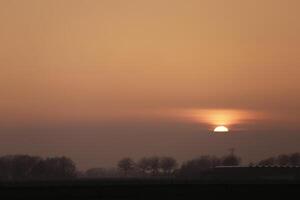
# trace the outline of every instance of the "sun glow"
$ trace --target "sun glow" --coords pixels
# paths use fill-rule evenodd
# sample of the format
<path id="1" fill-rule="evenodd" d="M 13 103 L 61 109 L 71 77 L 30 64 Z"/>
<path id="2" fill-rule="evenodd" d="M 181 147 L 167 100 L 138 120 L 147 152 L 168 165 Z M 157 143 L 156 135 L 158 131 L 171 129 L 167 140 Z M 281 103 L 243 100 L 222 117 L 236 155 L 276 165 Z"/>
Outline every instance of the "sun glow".
<path id="1" fill-rule="evenodd" d="M 258 113 L 248 111 L 244 110 L 224 109 L 191 109 L 186 112 L 187 116 L 189 116 L 191 120 L 201 123 L 210 124 L 208 125 L 215 126 L 224 126 L 238 124 L 248 120 L 255 119 L 258 117 Z"/>
<path id="2" fill-rule="evenodd" d="M 166 110 L 169 112 L 163 112 L 167 114 L 166 117 L 174 117 L 178 120 L 198 124 L 203 127 L 207 128 L 210 132 L 234 132 L 247 129 L 248 125 L 256 122 L 259 120 L 264 120 L 269 118 L 269 115 L 261 111 L 256 111 L 237 109 L 205 109 L 189 108 L 187 109 L 172 109 Z M 161 111 L 159 114 L 161 117 Z"/>

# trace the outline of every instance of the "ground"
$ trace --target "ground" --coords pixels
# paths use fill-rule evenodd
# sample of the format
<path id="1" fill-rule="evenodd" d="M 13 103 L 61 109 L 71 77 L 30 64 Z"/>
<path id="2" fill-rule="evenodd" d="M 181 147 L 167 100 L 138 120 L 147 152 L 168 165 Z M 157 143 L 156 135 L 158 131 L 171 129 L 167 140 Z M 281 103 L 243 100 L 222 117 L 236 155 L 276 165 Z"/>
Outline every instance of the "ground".
<path id="1" fill-rule="evenodd" d="M 269 197 L 273 195 L 286 197 L 288 195 L 297 194 L 300 189 L 300 181 L 267 181 L 263 182 L 223 181 L 179 180 L 124 180 L 126 179 L 118 180 L 108 180 L 81 180 L 73 181 L 39 182 L 28 182 L 2 183 L 0 187 L 0 196 L 6 199 L 70 199 L 74 200 L 79 199 L 149 199 L 193 199 L 196 197 L 199 199 L 208 195 L 211 198 L 221 198 L 228 197 L 232 198 L 237 197 Z"/>

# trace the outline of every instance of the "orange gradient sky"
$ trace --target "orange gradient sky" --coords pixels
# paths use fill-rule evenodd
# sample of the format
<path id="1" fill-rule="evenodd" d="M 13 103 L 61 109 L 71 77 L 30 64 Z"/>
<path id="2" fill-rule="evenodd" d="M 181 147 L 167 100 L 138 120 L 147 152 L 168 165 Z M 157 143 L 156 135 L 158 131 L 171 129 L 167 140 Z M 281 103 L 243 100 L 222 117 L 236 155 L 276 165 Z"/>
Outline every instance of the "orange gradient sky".
<path id="1" fill-rule="evenodd" d="M 45 155 L 63 154 L 72 157 L 83 168 L 101 165 L 110 165 L 123 156 L 139 157 L 145 155 L 171 155 L 183 160 L 204 153 L 221 154 L 233 147 L 248 160 L 260 158 L 259 156 L 280 152 L 299 151 L 297 141 L 300 118 L 300 61 L 299 57 L 300 49 L 300 2 L 296 0 L 156 0 L 42 0 L 0 0 L 0 130 L 0 154 L 23 153 Z M 209 122 L 212 112 L 218 112 L 230 119 L 234 118 L 234 127 L 244 133 L 214 138 L 206 134 L 216 125 Z M 199 124 L 193 119 L 196 114 Z M 271 132 L 273 139 L 269 139 Z M 168 137 L 171 141 L 165 142 Z"/>

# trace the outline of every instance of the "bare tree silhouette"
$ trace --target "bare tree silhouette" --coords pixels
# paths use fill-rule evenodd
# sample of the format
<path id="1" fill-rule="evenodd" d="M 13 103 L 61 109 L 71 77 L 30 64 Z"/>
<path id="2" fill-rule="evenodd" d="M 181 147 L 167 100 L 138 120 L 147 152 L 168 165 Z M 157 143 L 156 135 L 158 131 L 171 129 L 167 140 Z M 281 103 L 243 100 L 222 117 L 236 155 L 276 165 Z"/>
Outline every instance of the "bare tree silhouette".
<path id="1" fill-rule="evenodd" d="M 155 176 L 159 174 L 159 157 L 155 156 L 151 156 L 153 157 L 145 157 L 139 160 L 139 161 L 137 165 L 140 171 L 145 174 L 152 174 L 150 175 Z"/>
<path id="2" fill-rule="evenodd" d="M 118 168 L 122 170 L 123 171 L 125 176 L 129 176 L 127 175 L 134 170 L 136 165 L 134 161 L 130 158 L 123 158 L 125 159 L 121 159 L 118 163 Z"/>
<path id="3" fill-rule="evenodd" d="M 271 157 L 266 159 L 264 159 L 258 162 L 259 165 L 278 165 L 287 166 L 285 165 L 294 166 L 300 166 L 300 153 L 293 153 L 289 154 L 282 154 L 275 157 Z"/>
<path id="4" fill-rule="evenodd" d="M 174 158 L 170 157 L 162 157 L 161 159 L 160 157 L 159 163 L 159 167 L 163 172 L 165 175 L 169 175 L 174 172 L 177 166 L 178 166 L 177 162 Z"/>
<path id="5" fill-rule="evenodd" d="M 183 164 L 179 170 L 179 176 L 196 177 L 201 176 L 203 173 L 213 169 L 215 167 L 221 164 L 221 160 L 218 158 L 214 156 L 204 155 L 205 156 L 201 156 L 198 158 L 190 160 L 184 163 Z"/>
<path id="6" fill-rule="evenodd" d="M 223 157 L 222 161 L 222 165 L 227 166 L 235 166 L 240 165 L 241 161 L 241 158 L 236 156 L 235 154 L 235 150 L 236 149 L 232 148 L 230 150 L 229 148 L 229 153 L 230 151 L 229 155 Z"/>

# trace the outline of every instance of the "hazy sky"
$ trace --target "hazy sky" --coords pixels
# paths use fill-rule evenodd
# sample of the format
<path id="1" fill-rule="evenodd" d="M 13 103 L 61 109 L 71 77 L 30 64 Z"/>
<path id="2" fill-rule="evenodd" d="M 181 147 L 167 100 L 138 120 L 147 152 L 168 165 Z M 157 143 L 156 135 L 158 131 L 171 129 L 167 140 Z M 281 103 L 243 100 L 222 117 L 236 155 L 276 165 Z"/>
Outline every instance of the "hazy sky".
<path id="1" fill-rule="evenodd" d="M 138 157 L 152 155 L 170 155 L 182 160 L 189 159 L 202 154 L 212 154 L 223 155 L 232 147 L 247 161 L 253 161 L 273 154 L 300 151 L 300 61 L 299 57 L 300 49 L 300 0 L 125 0 L 0 0 L 0 154 L 22 153 L 46 156 L 65 155 L 74 159 L 80 168 L 103 166 L 111 166 L 119 159 L 125 156 Z M 211 130 L 219 122 L 213 119 L 222 117 L 231 130 L 231 134 L 210 134 Z"/>

